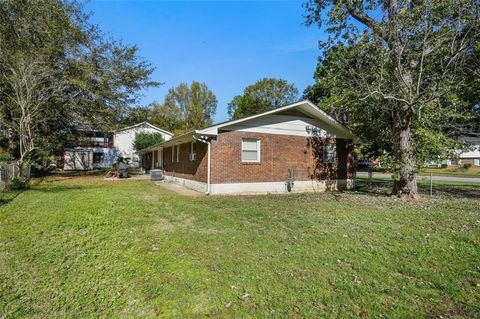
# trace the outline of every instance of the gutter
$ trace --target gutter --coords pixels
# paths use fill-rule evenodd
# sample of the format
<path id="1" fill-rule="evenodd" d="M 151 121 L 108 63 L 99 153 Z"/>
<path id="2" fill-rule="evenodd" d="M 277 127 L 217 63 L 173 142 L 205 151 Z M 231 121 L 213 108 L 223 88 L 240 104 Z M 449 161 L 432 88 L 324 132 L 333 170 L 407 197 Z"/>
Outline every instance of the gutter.
<path id="1" fill-rule="evenodd" d="M 204 137 L 197 138 L 194 134 L 193 136 L 193 139 L 200 142 L 207 144 L 207 189 L 205 193 L 205 195 L 209 195 L 210 193 L 210 186 L 211 166 L 211 142 L 207 141 Z"/>

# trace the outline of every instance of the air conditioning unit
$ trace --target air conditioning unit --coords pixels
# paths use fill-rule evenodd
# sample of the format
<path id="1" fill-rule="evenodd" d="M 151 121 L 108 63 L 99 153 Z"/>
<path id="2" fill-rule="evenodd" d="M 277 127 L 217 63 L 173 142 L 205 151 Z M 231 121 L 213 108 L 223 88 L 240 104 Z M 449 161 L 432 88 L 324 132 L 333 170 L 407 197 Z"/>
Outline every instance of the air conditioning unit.
<path id="1" fill-rule="evenodd" d="M 164 173 L 162 169 L 154 169 L 150 170 L 150 180 L 153 181 L 159 181 L 164 179 Z"/>
<path id="2" fill-rule="evenodd" d="M 195 161 L 196 159 L 196 153 L 190 153 L 190 161 Z"/>

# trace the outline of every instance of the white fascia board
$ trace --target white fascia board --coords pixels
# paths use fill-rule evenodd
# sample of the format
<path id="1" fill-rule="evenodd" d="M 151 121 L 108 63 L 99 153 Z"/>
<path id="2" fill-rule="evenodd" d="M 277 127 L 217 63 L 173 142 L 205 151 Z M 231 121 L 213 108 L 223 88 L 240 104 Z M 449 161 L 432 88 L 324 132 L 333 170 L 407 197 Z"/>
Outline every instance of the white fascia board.
<path id="1" fill-rule="evenodd" d="M 305 100 L 265 112 L 240 119 L 226 122 L 202 129 L 195 131 L 199 134 L 210 135 L 214 136 L 218 135 L 218 130 L 221 128 L 237 124 L 243 122 L 252 120 L 261 117 L 268 115 L 282 112 L 291 109 L 297 108 L 313 117 L 314 118 L 323 122 L 332 127 L 334 131 L 339 132 L 341 136 L 348 138 L 355 139 L 357 138 L 352 132 L 330 116 L 328 114 L 321 110 L 311 102 L 307 100 Z"/>
<path id="2" fill-rule="evenodd" d="M 137 127 L 145 125 L 156 130 L 169 135 L 173 137 L 173 133 L 170 132 L 155 126 L 147 122 L 142 122 L 134 125 L 122 128 L 118 130 L 114 131 L 114 133 L 117 133 L 132 129 L 136 128 Z"/>

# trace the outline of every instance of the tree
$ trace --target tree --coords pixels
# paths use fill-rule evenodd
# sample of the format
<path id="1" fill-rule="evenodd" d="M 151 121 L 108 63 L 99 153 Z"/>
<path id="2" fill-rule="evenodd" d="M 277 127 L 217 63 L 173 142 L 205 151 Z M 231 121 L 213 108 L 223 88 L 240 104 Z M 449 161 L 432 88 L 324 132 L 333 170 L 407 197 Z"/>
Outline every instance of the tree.
<path id="1" fill-rule="evenodd" d="M 151 109 L 152 124 L 169 131 L 177 134 L 185 132 L 185 124 L 183 120 L 183 115 L 181 111 L 177 105 L 173 105 L 162 104 L 155 102 L 150 105 Z"/>
<path id="2" fill-rule="evenodd" d="M 6 102 L 12 106 L 10 116 L 14 125 L 14 130 L 19 134 L 19 147 L 20 157 L 18 161 L 19 166 L 22 166 L 25 160 L 35 150 L 35 144 L 36 122 L 41 120 L 41 110 L 54 98 L 60 97 L 63 93 L 65 85 L 53 71 L 34 61 L 18 60 L 14 67 L 9 68 L 7 73 L 2 75 L 7 86 Z"/>
<path id="3" fill-rule="evenodd" d="M 161 133 L 155 132 L 138 132 L 140 133 L 136 133 L 135 138 L 133 144 L 134 149 L 137 151 L 162 142 L 163 141 L 163 137 Z"/>
<path id="4" fill-rule="evenodd" d="M 478 66 L 468 63 L 478 58 L 479 16 L 479 3 L 473 0 L 447 1 L 371 1 L 347 0 L 311 0 L 306 3 L 307 24 L 328 25 L 327 30 L 331 36 L 323 45 L 326 53 L 342 45 L 348 48 L 337 67 L 341 72 L 336 76 L 343 82 L 341 95 L 344 101 L 347 96 L 354 99 L 349 101 L 353 114 L 379 114 L 371 120 L 377 125 L 381 125 L 392 140 L 392 160 L 398 177 L 395 181 L 392 193 L 401 196 L 418 197 L 416 171 L 423 160 L 421 146 L 431 144 L 438 150 L 453 142 L 456 134 L 461 134 L 466 124 L 473 119 L 472 106 L 465 102 L 457 88 L 465 82 L 466 76 L 471 68 L 478 70 Z M 381 118 L 381 123 L 375 120 Z"/>
<path id="5" fill-rule="evenodd" d="M 190 86 L 184 82 L 174 88 L 169 89 L 164 102 L 164 107 L 157 110 L 161 112 L 167 119 L 172 115 L 179 115 L 177 123 L 181 124 L 182 130 L 186 131 L 199 128 L 210 125 L 212 124 L 218 102 L 213 92 L 208 88 L 206 84 L 195 81 L 194 80 Z"/>
<path id="6" fill-rule="evenodd" d="M 260 113 L 280 107 L 295 102 L 298 96 L 298 91 L 295 86 L 282 79 L 264 78 L 245 88 L 243 95 L 235 96 L 228 106 L 228 112 L 231 119 L 236 119 L 251 115 Z"/>
<path id="7" fill-rule="evenodd" d="M 125 108 L 137 101 L 142 88 L 159 84 L 149 79 L 154 68 L 137 55 L 138 49 L 134 46 L 128 46 L 105 37 L 98 27 L 89 23 L 88 16 L 83 13 L 81 5 L 75 1 L 40 0 L 36 1 L 11 0 L 0 2 L 0 124 L 8 133 L 8 150 L 21 161 L 58 152 L 66 140 L 74 137 L 79 129 L 113 129 Z M 28 129 L 22 129 L 21 118 L 17 115 L 23 113 L 19 101 L 26 99 L 34 108 L 35 120 L 29 119 Z M 26 76 L 28 80 L 19 87 L 18 79 Z M 25 154 L 25 149 L 21 150 L 26 144 L 34 148 Z M 35 92 L 24 88 L 28 86 L 35 85 Z M 17 92 L 24 96 L 16 97 Z M 26 131 L 30 132 L 28 136 L 24 135 Z"/>
<path id="8" fill-rule="evenodd" d="M 120 113 L 117 125 L 122 127 L 134 125 L 143 122 L 152 122 L 152 111 L 153 111 L 151 106 L 132 106 L 130 107 L 126 107 L 124 112 Z"/>

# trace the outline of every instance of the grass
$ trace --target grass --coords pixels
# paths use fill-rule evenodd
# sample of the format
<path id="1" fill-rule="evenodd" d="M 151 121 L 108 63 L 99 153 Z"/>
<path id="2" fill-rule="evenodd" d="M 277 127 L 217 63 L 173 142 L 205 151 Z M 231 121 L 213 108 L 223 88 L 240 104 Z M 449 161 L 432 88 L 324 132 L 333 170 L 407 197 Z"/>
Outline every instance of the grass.
<path id="1" fill-rule="evenodd" d="M 169 193 L 146 181 L 105 181 L 100 177 L 48 178 L 27 191 L 9 197 L 0 204 L 0 317 L 13 318 L 151 318 L 190 317 L 355 318 L 362 317 L 391 318 L 480 317 L 480 190 L 458 185 L 456 193 L 443 193 L 432 198 L 426 196 L 419 202 L 400 201 L 378 192 L 374 194 L 366 191 L 364 183 L 357 192 L 312 194 L 223 197 L 187 197 Z M 459 198 L 458 194 L 466 187 L 469 197 Z"/>
<path id="2" fill-rule="evenodd" d="M 463 177 L 479 177 L 480 179 L 480 169 L 476 168 L 464 169 L 466 168 L 460 167 L 455 167 L 451 168 L 422 168 L 419 172 L 423 175 L 429 175 L 430 173 L 434 175 L 440 176 Z"/>

